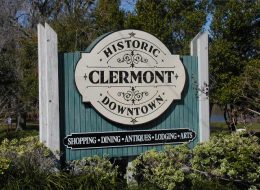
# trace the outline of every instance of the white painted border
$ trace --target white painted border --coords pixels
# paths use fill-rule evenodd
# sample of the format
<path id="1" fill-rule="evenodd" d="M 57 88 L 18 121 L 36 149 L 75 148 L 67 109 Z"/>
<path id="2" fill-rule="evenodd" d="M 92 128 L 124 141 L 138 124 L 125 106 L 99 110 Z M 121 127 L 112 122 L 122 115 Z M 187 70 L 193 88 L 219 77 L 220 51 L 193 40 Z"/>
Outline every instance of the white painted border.
<path id="1" fill-rule="evenodd" d="M 39 71 L 39 104 L 40 122 L 39 120 L 40 142 L 43 143 L 54 152 L 60 151 L 60 132 L 59 109 L 59 96 L 58 73 L 58 54 L 57 39 L 57 35 L 53 29 L 45 22 L 45 27 L 38 23 L 38 57 L 39 61 L 38 65 Z"/>
<path id="2" fill-rule="evenodd" d="M 198 58 L 198 86 L 199 92 L 198 90 L 199 102 L 199 142 L 203 142 L 208 141 L 210 136 L 209 117 L 209 96 L 204 93 L 209 91 L 208 90 L 209 81 L 208 68 L 208 32 L 200 32 L 200 33 L 196 35 L 193 39 L 190 44 L 191 48 L 191 55 L 193 56 L 197 56 Z"/>

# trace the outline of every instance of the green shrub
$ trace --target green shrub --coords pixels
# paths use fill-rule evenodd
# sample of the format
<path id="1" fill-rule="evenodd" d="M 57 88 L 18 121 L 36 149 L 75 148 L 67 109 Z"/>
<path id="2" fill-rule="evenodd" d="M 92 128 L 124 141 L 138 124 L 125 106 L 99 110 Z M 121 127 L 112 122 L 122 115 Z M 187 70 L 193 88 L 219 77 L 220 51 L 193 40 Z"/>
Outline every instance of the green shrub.
<path id="1" fill-rule="evenodd" d="M 2 177 L 2 174 L 3 176 L 6 171 L 7 170 L 8 170 L 10 164 L 10 160 L 6 158 L 2 157 L 0 157 L 0 177 Z"/>
<path id="2" fill-rule="evenodd" d="M 208 176 L 200 175 L 197 173 L 191 173 L 186 177 L 190 180 L 189 183 L 189 188 L 185 188 L 187 189 L 196 190 L 238 190 L 238 188 L 231 182 L 225 181 L 221 181 L 215 178 L 212 178 Z"/>
<path id="3" fill-rule="evenodd" d="M 241 187 L 242 186 L 247 187 L 251 185 L 260 188 L 260 146 L 257 137 L 253 136 L 243 137 L 243 134 L 234 134 L 230 135 L 220 135 L 212 138 L 209 142 L 197 145 L 193 150 L 194 155 L 191 161 L 193 169 L 205 172 L 211 177 L 219 179 L 223 181 L 227 181 L 232 182 L 236 184 Z"/>
<path id="4" fill-rule="evenodd" d="M 144 153 L 138 157 L 133 162 L 133 171 L 135 179 L 139 183 L 139 187 L 146 186 L 150 188 L 152 186 L 158 189 L 201 189 L 205 190 L 220 189 L 260 189 L 260 148 L 258 138 L 253 136 L 245 137 L 241 134 L 234 134 L 230 135 L 215 136 L 210 141 L 197 145 L 192 151 L 185 145 L 172 147 L 168 146 L 164 151 L 160 152 L 153 150 Z"/>
<path id="5" fill-rule="evenodd" d="M 101 158 L 97 156 L 85 158 L 81 160 L 71 162 L 69 169 L 65 172 L 59 170 L 58 162 L 49 149 L 39 142 L 37 137 L 31 137 L 9 140 L 5 139 L 0 145 L 0 189 L 93 189 L 97 190 L 101 189 L 127 189 L 131 190 L 144 189 L 152 190 L 159 189 L 188 189 L 197 190 L 238 189 L 260 189 L 260 148 L 258 138 L 252 136 L 246 137 L 240 134 L 214 136 L 209 142 L 198 144 L 193 150 L 189 149 L 187 145 L 171 146 L 166 146 L 164 151 L 159 152 L 155 150 L 151 150 L 144 153 L 134 160 L 132 170 L 138 185 L 133 184 L 127 187 L 124 180 L 120 180 L 118 167 L 113 166 L 107 158 Z"/>
<path id="6" fill-rule="evenodd" d="M 14 139 L 10 141 L 6 139 L 1 142 L 0 149 L 0 188 L 5 189 L 62 189 L 64 183 L 57 183 L 58 179 L 63 179 L 67 177 L 61 173 L 57 173 L 57 169 L 58 163 L 54 155 L 44 145 L 39 142 L 37 137 L 29 137 L 25 138 L 18 139 Z"/>
<path id="7" fill-rule="evenodd" d="M 124 184 L 118 177 L 118 168 L 112 165 L 107 158 L 101 158 L 96 156 L 82 159 L 82 160 L 72 162 L 71 167 L 69 172 L 61 171 L 60 172 L 58 162 L 55 156 L 43 144 L 38 141 L 38 137 L 29 137 L 25 138 L 8 140 L 7 139 L 3 140 L 0 146 L 0 189 L 34 189 L 43 190 L 50 189 L 50 190 L 57 189 L 98 189 L 122 189 Z"/>
<path id="8" fill-rule="evenodd" d="M 96 189 L 105 190 L 122 189 L 123 184 L 121 180 L 119 178 L 118 167 L 114 167 L 111 163 L 107 158 L 103 158 L 96 156 L 92 157 L 88 157 L 78 161 L 73 161 L 71 164 L 71 176 L 73 179 L 74 183 L 74 187 L 77 189 Z"/>
<path id="9" fill-rule="evenodd" d="M 188 162 L 191 155 L 191 151 L 186 144 L 179 146 L 174 147 L 170 146 L 166 146 L 164 151 L 160 152 L 153 150 L 148 151 L 138 157 L 133 162 L 133 168 L 132 168 L 134 176 L 138 183 L 142 185 L 148 185 L 148 184 L 152 185 L 158 189 L 165 189 L 169 190 L 177 188 L 175 187 L 181 188 L 185 188 L 186 184 L 185 174 L 185 170 L 183 168 Z"/>

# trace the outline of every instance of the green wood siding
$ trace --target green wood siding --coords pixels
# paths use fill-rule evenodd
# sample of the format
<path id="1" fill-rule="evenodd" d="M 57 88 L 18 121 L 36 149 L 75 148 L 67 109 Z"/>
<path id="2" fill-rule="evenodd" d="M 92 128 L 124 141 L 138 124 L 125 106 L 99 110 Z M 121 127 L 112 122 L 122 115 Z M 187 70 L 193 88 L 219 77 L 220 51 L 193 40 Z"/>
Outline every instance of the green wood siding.
<path id="1" fill-rule="evenodd" d="M 196 139 L 189 144 L 192 148 L 198 141 L 198 117 L 199 119 L 198 110 L 198 102 L 196 86 L 198 79 L 198 70 L 197 57 L 189 56 L 183 56 L 182 61 L 186 70 L 186 82 L 185 87 L 182 93 L 182 99 L 173 101 L 172 105 L 159 117 L 148 123 L 138 126 L 126 126 L 109 121 L 100 114 L 88 103 L 83 103 L 82 98 L 76 87 L 74 80 L 74 73 L 77 63 L 80 58 L 80 52 L 73 53 L 67 53 L 60 55 L 59 60 L 60 103 L 61 139 L 63 142 L 64 137 L 73 133 L 116 131 L 141 130 L 168 129 L 189 128 L 196 132 L 197 136 Z M 108 148 L 81 150 L 71 150 L 66 148 L 61 141 L 61 149 L 64 154 L 66 160 L 73 160 L 80 159 L 87 156 L 100 155 L 100 156 L 107 155 L 110 157 L 134 156 L 153 148 L 159 150 L 163 150 L 163 145 L 153 146 L 138 146 L 128 147 Z"/>

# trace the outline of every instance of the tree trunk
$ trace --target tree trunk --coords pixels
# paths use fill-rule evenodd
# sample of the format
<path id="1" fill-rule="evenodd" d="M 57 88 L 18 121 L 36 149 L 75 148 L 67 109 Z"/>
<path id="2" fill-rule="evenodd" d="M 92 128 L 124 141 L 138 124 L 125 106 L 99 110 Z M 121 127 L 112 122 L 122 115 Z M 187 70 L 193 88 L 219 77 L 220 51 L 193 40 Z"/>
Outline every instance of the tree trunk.
<path id="1" fill-rule="evenodd" d="M 16 131 L 21 130 L 23 130 L 21 124 L 21 116 L 20 111 L 17 115 L 17 122 L 16 127 Z"/>
<path id="2" fill-rule="evenodd" d="M 211 117 L 214 104 L 215 103 L 210 103 L 209 112 L 210 115 L 209 116 Z"/>
<path id="3" fill-rule="evenodd" d="M 22 113 L 18 112 L 17 117 L 17 122 L 16 131 L 21 130 L 23 130 L 26 126 L 26 112 Z"/>
<path id="4" fill-rule="evenodd" d="M 237 115 L 236 110 L 233 105 L 225 105 L 224 112 L 224 117 L 226 124 L 227 124 L 230 131 L 230 132 L 234 132 L 236 131 L 237 119 Z"/>

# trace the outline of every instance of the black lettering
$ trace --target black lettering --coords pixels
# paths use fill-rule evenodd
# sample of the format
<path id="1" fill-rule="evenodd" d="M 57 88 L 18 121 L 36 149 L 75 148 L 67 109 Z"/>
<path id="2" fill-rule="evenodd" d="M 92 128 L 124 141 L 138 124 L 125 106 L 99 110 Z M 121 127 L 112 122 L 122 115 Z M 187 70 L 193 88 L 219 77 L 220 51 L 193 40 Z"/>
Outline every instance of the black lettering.
<path id="1" fill-rule="evenodd" d="M 152 110 L 156 108 L 155 100 L 151 102 L 147 105 L 152 109 Z"/>
<path id="2" fill-rule="evenodd" d="M 134 108 L 136 112 L 137 117 L 139 114 L 139 109 L 141 108 L 138 107 L 136 108 Z"/>
<path id="3" fill-rule="evenodd" d="M 124 113 L 126 109 L 127 108 L 119 105 L 118 106 L 118 113 L 120 114 L 124 114 Z"/>
<path id="4" fill-rule="evenodd" d="M 157 79 L 158 77 L 163 84 L 164 82 L 164 73 L 162 70 L 161 73 L 159 71 L 155 71 L 155 83 L 158 83 Z"/>
<path id="5" fill-rule="evenodd" d="M 114 44 L 112 44 L 112 46 L 114 50 L 114 52 L 117 52 L 117 50 Z"/>
<path id="6" fill-rule="evenodd" d="M 89 79 L 91 83 L 95 84 L 99 83 L 99 80 L 95 81 L 93 80 L 93 76 L 95 72 L 98 74 L 98 76 L 99 76 L 99 72 L 100 71 L 93 70 L 95 71 L 91 71 L 89 75 Z M 94 77 L 98 79 L 100 77 L 98 77 Z"/>
<path id="7" fill-rule="evenodd" d="M 153 51 L 153 55 L 156 57 L 158 57 L 158 56 L 160 52 L 158 49 L 154 49 Z M 156 53 L 157 52 L 159 53 Z"/>
<path id="8" fill-rule="evenodd" d="M 112 83 L 118 83 L 118 77 L 117 78 L 118 74 L 118 71 L 112 71 L 108 72 L 110 73 L 109 77 L 110 75 L 110 83 L 114 84 Z M 117 80 L 113 80 L 116 79 L 117 79 Z"/>
<path id="9" fill-rule="evenodd" d="M 160 104 L 162 103 L 159 103 L 163 101 L 163 99 L 160 95 L 154 100 L 158 101 L 156 102 Z"/>
<path id="10" fill-rule="evenodd" d="M 111 102 L 109 103 L 109 107 L 111 110 L 115 110 L 116 108 L 116 103 L 115 102 Z"/>
<path id="11" fill-rule="evenodd" d="M 126 71 L 122 71 L 121 75 L 122 79 L 125 83 L 129 83 L 128 79 L 129 73 Z M 123 72 L 125 74 L 123 77 Z"/>
<path id="12" fill-rule="evenodd" d="M 108 105 L 109 101 L 109 98 L 106 96 L 102 101 L 102 102 L 104 105 Z"/>
<path id="13" fill-rule="evenodd" d="M 146 51 L 148 50 L 146 49 L 148 46 L 148 44 L 146 42 L 142 42 L 141 46 L 141 50 L 142 49 Z"/>
<path id="14" fill-rule="evenodd" d="M 107 84 L 108 82 L 108 78 L 105 82 L 105 78 L 104 71 L 100 71 L 100 75 L 101 73 L 100 77 L 101 81 L 99 82 L 102 84 Z"/>
<path id="15" fill-rule="evenodd" d="M 174 76 L 174 71 L 165 71 L 165 74 L 168 74 L 168 83 L 172 83 L 172 73 Z"/>
<path id="16" fill-rule="evenodd" d="M 109 55 L 112 55 L 113 54 L 110 48 L 108 47 L 107 49 L 103 51 L 108 59 Z"/>
<path id="17" fill-rule="evenodd" d="M 135 48 L 139 48 L 140 46 L 140 42 L 138 40 L 134 40 L 132 43 L 133 47 Z"/>
<path id="18" fill-rule="evenodd" d="M 130 71 L 131 81 L 129 82 L 133 83 L 133 81 L 137 81 L 138 78 L 138 83 L 142 83 L 142 79 L 141 81 L 142 77 L 142 71 L 138 71 L 136 74 L 134 71 Z"/>
<path id="19" fill-rule="evenodd" d="M 174 80 L 174 71 L 145 71 L 145 72 L 138 70 L 140 71 L 119 71 L 113 70 L 107 71 L 103 70 L 99 71 L 98 70 L 94 70 L 89 73 L 89 81 L 93 84 L 99 84 L 97 83 L 104 84 L 109 84 L 107 83 L 116 84 L 123 84 L 136 83 L 140 84 L 143 83 L 147 83 L 149 84 L 154 82 L 155 84 L 159 83 L 161 84 L 168 83 L 172 83 Z"/>
<path id="20" fill-rule="evenodd" d="M 127 44 L 127 48 L 130 48 L 130 44 L 131 40 L 125 40 L 125 41 Z"/>
<path id="21" fill-rule="evenodd" d="M 117 43 L 118 50 L 120 50 L 124 49 L 124 46 L 122 41 L 121 41 Z"/>
<path id="22" fill-rule="evenodd" d="M 149 49 L 150 54 L 151 53 L 153 49 L 153 48 L 152 44 Z"/>
<path id="23" fill-rule="evenodd" d="M 143 75 L 143 79 L 145 83 L 152 83 L 154 79 L 154 76 L 153 72 L 149 71 L 145 71 Z M 150 76 L 148 80 L 148 78 L 149 77 L 147 76 L 149 72 Z"/>
<path id="24" fill-rule="evenodd" d="M 148 107 L 146 106 L 142 106 L 141 109 L 142 113 L 145 114 L 148 112 Z"/>
<path id="25" fill-rule="evenodd" d="M 127 115 L 130 115 L 128 114 L 133 115 L 133 108 L 127 108 Z"/>

